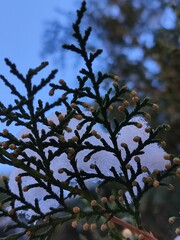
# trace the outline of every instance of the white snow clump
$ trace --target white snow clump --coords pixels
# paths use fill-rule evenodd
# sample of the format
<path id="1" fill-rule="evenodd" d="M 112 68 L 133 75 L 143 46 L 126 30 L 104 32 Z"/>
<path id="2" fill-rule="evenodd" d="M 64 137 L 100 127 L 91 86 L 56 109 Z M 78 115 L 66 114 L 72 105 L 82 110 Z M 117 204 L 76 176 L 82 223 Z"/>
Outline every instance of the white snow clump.
<path id="1" fill-rule="evenodd" d="M 76 157 L 77 161 L 77 167 L 79 171 L 82 170 L 88 173 L 96 173 L 96 170 L 91 168 L 91 164 L 96 164 L 102 173 L 106 176 L 114 176 L 110 170 L 113 166 L 118 174 L 122 174 L 122 172 L 119 160 L 115 157 L 113 153 L 108 151 L 102 150 L 96 153 L 86 162 L 83 161 L 85 157 L 91 150 L 87 149 L 79 152 Z M 140 116 L 135 116 L 131 121 L 140 123 L 143 127 L 139 128 L 133 125 L 124 126 L 118 134 L 117 139 L 118 146 L 121 151 L 122 160 L 126 158 L 126 153 L 124 149 L 121 145 L 122 143 L 126 143 L 131 153 L 139 144 L 132 139 L 137 136 L 141 137 L 142 142 L 148 139 L 149 135 L 145 130 L 148 126 L 148 124 L 144 118 Z M 140 158 L 141 166 L 146 166 L 152 174 L 155 169 L 164 170 L 167 162 L 164 159 L 165 151 L 157 143 L 153 143 L 146 146 L 143 150 L 143 154 L 139 155 Z M 39 187 L 35 187 L 23 193 L 26 201 L 34 205 L 35 199 L 38 199 L 40 209 L 45 214 L 51 211 L 50 207 L 57 208 L 59 205 L 58 201 L 54 199 L 50 199 L 44 200 L 44 196 L 49 195 L 45 189 Z M 60 173 L 57 171 L 61 168 L 65 168 L 73 172 L 73 169 L 69 159 L 67 158 L 67 154 L 64 153 L 57 157 L 49 164 L 55 178 L 63 182 L 67 179 L 66 173 Z M 19 190 L 15 177 L 21 173 L 23 173 L 23 170 L 15 168 L 10 175 L 9 184 L 11 191 L 18 195 L 19 195 Z M 81 121 L 74 118 L 70 120 L 68 127 L 73 131 L 64 133 L 65 140 L 71 139 L 75 134 L 76 127 Z M 113 147 L 109 134 L 104 131 L 100 126 L 95 126 L 94 128 L 102 138 L 106 141 L 109 146 Z M 30 176 L 22 177 L 22 187 L 24 187 L 36 183 L 36 180 Z M 37 214 L 31 209 L 24 209 L 17 212 L 24 215 L 28 219 Z M 102 142 L 94 136 L 90 136 L 86 141 L 87 141 L 95 146 L 103 146 Z M 98 177 L 87 180 L 87 186 L 92 187 L 92 186 L 96 187 L 101 180 Z M 148 175 L 148 173 L 141 173 L 136 180 L 143 189 L 144 185 L 142 181 L 143 177 Z M 132 158 L 129 163 L 136 172 L 137 164 Z M 49 119 L 58 125 L 58 120 L 55 115 L 51 115 Z M 58 187 L 52 185 L 53 192 L 59 195 L 60 191 Z M 83 126 L 81 130 L 78 130 L 80 136 L 82 136 L 86 130 L 86 126 Z M 15 208 L 23 206 L 22 202 L 16 200 L 15 204 Z M 26 153 L 30 156 L 38 156 L 27 148 Z M 90 112 L 84 112 L 85 115 L 90 115 Z M 76 183 L 74 179 L 71 183 L 72 185 Z M 66 197 L 69 191 L 65 191 Z M 48 130 L 46 126 L 44 130 Z M 47 149 L 47 153 L 49 149 Z M 129 169 L 128 172 L 130 174 Z"/>

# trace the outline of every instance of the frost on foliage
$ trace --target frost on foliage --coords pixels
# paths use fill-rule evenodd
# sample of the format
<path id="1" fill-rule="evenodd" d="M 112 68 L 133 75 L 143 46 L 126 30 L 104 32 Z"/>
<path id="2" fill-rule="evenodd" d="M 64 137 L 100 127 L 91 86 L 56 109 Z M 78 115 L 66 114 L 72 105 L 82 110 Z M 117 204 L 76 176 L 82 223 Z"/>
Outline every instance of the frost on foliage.
<path id="1" fill-rule="evenodd" d="M 76 157 L 78 172 L 92 173 L 96 174 L 96 176 L 85 181 L 88 188 L 92 188 L 97 187 L 100 182 L 102 182 L 102 176 L 98 177 L 96 170 L 92 168 L 92 164 L 95 164 L 99 169 L 103 175 L 114 177 L 114 173 L 110 170 L 113 166 L 117 173 L 117 174 L 123 176 L 123 174 L 120 163 L 113 153 L 107 150 L 101 150 L 93 154 L 88 161 L 84 161 L 85 157 L 93 150 L 85 149 L 77 153 Z M 134 125 L 130 125 L 124 126 L 118 134 L 117 139 L 118 148 L 121 150 L 121 156 L 124 161 L 126 158 L 126 154 L 125 150 L 121 145 L 122 143 L 126 143 L 131 153 L 138 147 L 138 143 L 134 141 L 134 137 L 139 136 L 143 143 L 149 138 L 149 134 L 145 130 L 148 126 L 148 124 L 144 118 L 140 116 L 136 116 L 129 121 L 139 123 L 143 126 L 140 128 Z M 144 147 L 139 156 L 141 165 L 147 167 L 151 174 L 155 169 L 164 170 L 167 162 L 164 159 L 165 151 L 156 143 L 151 143 Z M 55 199 L 48 199 L 44 200 L 44 197 L 48 194 L 44 188 L 36 187 L 24 192 L 24 196 L 27 202 L 33 204 L 36 198 L 38 200 L 41 211 L 45 214 L 51 211 L 50 207 L 57 208 L 59 204 Z M 66 181 L 68 177 L 65 172 L 59 173 L 58 169 L 66 169 L 73 172 L 73 168 L 71 162 L 68 158 L 66 153 L 62 153 L 59 157 L 56 157 L 51 161 L 50 168 L 53 172 L 54 177 L 62 182 Z M 17 184 L 14 179 L 18 175 L 24 171 L 16 169 L 10 175 L 9 184 L 11 191 L 18 195 L 19 190 Z M 80 121 L 74 118 L 72 118 L 67 126 L 73 130 L 70 132 L 64 132 L 65 142 L 72 138 L 75 134 L 74 132 Z M 101 126 L 95 125 L 93 129 L 104 139 L 109 146 L 113 146 L 112 142 L 108 133 L 103 130 Z M 102 141 L 94 136 L 90 136 L 82 142 L 88 142 L 94 146 L 103 146 Z M 22 187 L 37 183 L 35 179 L 29 176 L 24 176 L 22 179 Z M 21 210 L 18 213 L 24 213 L 28 219 L 37 214 L 31 209 Z M 136 180 L 139 184 L 142 189 L 144 185 L 141 179 L 149 174 L 147 173 L 141 173 Z M 136 172 L 137 169 L 137 164 L 133 157 L 129 162 L 129 163 Z M 86 124 L 78 132 L 80 137 L 82 137 L 86 130 Z M 57 187 L 52 185 L 52 191 L 59 195 L 61 190 Z M 58 120 L 55 115 L 51 115 L 49 119 L 58 125 Z M 38 156 L 29 149 L 25 150 L 28 156 Z M 24 204 L 16 200 L 15 207 L 18 207 Z M 70 181 L 70 185 L 75 186 L 76 182 L 75 178 Z M 127 194 L 128 201 L 132 202 L 129 194 Z M 87 116 L 92 113 L 87 112 L 82 113 Z M 68 196 L 68 191 L 64 191 L 65 196 Z M 47 131 L 48 129 L 45 125 L 44 130 Z M 44 150 L 48 153 L 49 148 Z M 127 170 L 129 175 L 130 178 L 130 170 Z M 136 194 L 136 189 L 133 190 Z M 41 130 L 42 126 L 38 129 Z"/>

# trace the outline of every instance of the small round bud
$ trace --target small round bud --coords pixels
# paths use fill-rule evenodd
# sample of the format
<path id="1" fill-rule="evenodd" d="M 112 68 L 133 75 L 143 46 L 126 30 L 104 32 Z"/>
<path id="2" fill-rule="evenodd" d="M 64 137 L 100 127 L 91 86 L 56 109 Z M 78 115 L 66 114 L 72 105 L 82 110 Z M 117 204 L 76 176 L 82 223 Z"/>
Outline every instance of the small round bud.
<path id="1" fill-rule="evenodd" d="M 138 142 L 142 139 L 138 136 L 135 136 L 133 139 L 134 142 Z"/>
<path id="2" fill-rule="evenodd" d="M 125 143 L 121 143 L 121 146 L 124 148 L 128 147 L 127 146 L 127 144 Z"/>
<path id="3" fill-rule="evenodd" d="M 29 136 L 29 134 L 22 134 L 21 137 L 23 139 L 30 137 Z"/>
<path id="4" fill-rule="evenodd" d="M 154 169 L 153 173 L 154 175 L 158 175 L 160 171 L 158 170 L 160 169 Z"/>
<path id="5" fill-rule="evenodd" d="M 160 184 L 159 181 L 155 180 L 153 183 L 153 185 L 155 188 L 159 187 Z"/>
<path id="6" fill-rule="evenodd" d="M 73 213 L 77 214 L 80 213 L 80 208 L 76 206 L 77 207 L 73 207 L 72 211 L 73 209 Z"/>
<path id="7" fill-rule="evenodd" d="M 69 154 L 71 153 L 67 154 L 67 158 L 70 160 L 73 160 L 74 156 L 74 154 Z"/>
<path id="8" fill-rule="evenodd" d="M 153 181 L 152 177 L 148 176 L 146 178 L 146 182 L 149 183 L 151 183 Z"/>
<path id="9" fill-rule="evenodd" d="M 111 104 L 108 108 L 109 111 L 112 111 L 113 110 L 113 106 Z"/>
<path id="10" fill-rule="evenodd" d="M 151 115 L 149 113 L 145 113 L 144 116 L 145 120 L 151 120 Z"/>
<path id="11" fill-rule="evenodd" d="M 6 135 L 10 132 L 6 129 L 4 129 L 2 133 L 5 135 Z"/>
<path id="12" fill-rule="evenodd" d="M 58 138 L 60 142 L 65 142 L 65 137 L 63 135 L 59 135 Z"/>
<path id="13" fill-rule="evenodd" d="M 136 97 L 137 96 L 137 92 L 133 90 L 133 91 L 130 92 L 131 97 Z"/>
<path id="14" fill-rule="evenodd" d="M 53 121 L 52 120 L 48 120 L 48 122 L 47 122 L 49 126 L 53 127 L 55 125 Z"/>
<path id="15" fill-rule="evenodd" d="M 180 235 L 180 228 L 176 228 L 175 233 L 178 235 Z"/>
<path id="16" fill-rule="evenodd" d="M 107 197 L 102 197 L 101 200 L 102 203 L 105 204 L 106 204 L 108 200 Z"/>
<path id="17" fill-rule="evenodd" d="M 90 107 L 88 103 L 84 102 L 82 104 L 83 107 L 88 108 Z"/>
<path id="18" fill-rule="evenodd" d="M 173 163 L 176 164 L 180 164 L 180 158 L 175 157 L 174 159 L 173 157 Z"/>
<path id="19" fill-rule="evenodd" d="M 130 164 L 126 164 L 125 168 L 126 166 L 126 169 L 131 169 L 132 166 Z"/>
<path id="20" fill-rule="evenodd" d="M 78 120 L 82 120 L 83 118 L 84 117 L 80 114 L 77 114 L 73 117 L 76 118 Z"/>
<path id="21" fill-rule="evenodd" d="M 152 110 L 156 110 L 155 111 L 159 110 L 159 106 L 156 104 L 152 104 Z"/>
<path id="22" fill-rule="evenodd" d="M 126 108 L 127 107 L 129 106 L 129 103 L 126 99 L 124 102 L 123 100 L 122 106 Z"/>
<path id="23" fill-rule="evenodd" d="M 132 237 L 132 232 L 128 229 L 127 228 L 122 231 L 122 235 L 127 239 L 130 239 L 128 238 Z"/>
<path id="24" fill-rule="evenodd" d="M 141 123 L 137 123 L 136 126 L 138 128 L 142 128 L 142 124 Z"/>
<path id="25" fill-rule="evenodd" d="M 134 159 L 136 162 L 140 162 L 140 158 L 137 156 L 135 156 Z"/>
<path id="26" fill-rule="evenodd" d="M 124 196 L 124 194 L 123 190 L 119 190 L 118 193 L 120 196 Z"/>
<path id="27" fill-rule="evenodd" d="M 71 222 L 73 223 L 70 225 L 74 228 L 77 228 L 78 224 L 78 222 L 79 221 L 75 220 Z"/>
<path id="28" fill-rule="evenodd" d="M 90 167 L 90 169 L 95 169 L 96 168 L 96 164 L 91 164 Z"/>
<path id="29" fill-rule="evenodd" d="M 97 224 L 95 223 L 93 223 L 90 225 L 90 229 L 93 231 L 95 231 L 97 228 Z"/>
<path id="30" fill-rule="evenodd" d="M 76 128 L 77 130 L 81 130 L 82 128 L 82 126 L 81 125 L 77 125 Z"/>
<path id="31" fill-rule="evenodd" d="M 59 82 L 61 85 L 66 85 L 65 81 L 62 79 L 60 79 Z"/>
<path id="32" fill-rule="evenodd" d="M 145 166 L 142 167 L 142 172 L 148 172 L 148 168 Z"/>
<path id="33" fill-rule="evenodd" d="M 168 170 L 169 168 L 170 170 L 172 166 L 169 162 L 168 164 L 165 164 L 165 168 Z"/>
<path id="34" fill-rule="evenodd" d="M 75 153 L 75 149 L 71 147 L 69 148 L 68 149 L 68 153 L 74 155 Z"/>
<path id="35" fill-rule="evenodd" d="M 101 135 L 100 134 L 96 134 L 95 136 L 97 139 L 101 139 Z"/>
<path id="36" fill-rule="evenodd" d="M 167 145 L 165 141 L 161 141 L 160 144 L 164 149 Z"/>
<path id="37" fill-rule="evenodd" d="M 52 88 L 49 92 L 49 96 L 53 96 L 55 91 L 56 90 Z"/>
<path id="38" fill-rule="evenodd" d="M 126 108 L 122 106 L 119 106 L 118 109 L 119 112 L 124 112 Z"/>
<path id="39" fill-rule="evenodd" d="M 78 136 L 74 136 L 70 139 L 74 142 L 78 142 L 79 138 Z"/>
<path id="40" fill-rule="evenodd" d="M 114 202 L 116 198 L 115 197 L 114 195 L 110 195 L 109 198 L 110 202 Z"/>
<path id="41" fill-rule="evenodd" d="M 138 240 L 145 240 L 145 239 L 144 235 L 140 234 L 139 236 L 138 234 Z"/>
<path id="42" fill-rule="evenodd" d="M 9 210 L 8 214 L 9 216 L 13 216 L 15 213 L 15 208 L 14 210 L 13 208 Z"/>
<path id="43" fill-rule="evenodd" d="M 60 174 L 64 173 L 64 168 L 60 168 L 58 171 L 59 175 Z"/>
<path id="44" fill-rule="evenodd" d="M 106 224 L 102 224 L 101 227 L 101 231 L 103 232 L 107 230 L 107 225 Z"/>
<path id="45" fill-rule="evenodd" d="M 96 200 L 92 200 L 90 204 L 92 207 L 98 206 L 97 205 L 97 201 Z"/>
<path id="46" fill-rule="evenodd" d="M 138 186 L 138 182 L 137 181 L 133 181 L 132 184 L 132 186 Z"/>
<path id="47" fill-rule="evenodd" d="M 15 178 L 15 180 L 17 183 L 21 183 L 22 181 L 21 180 L 21 176 L 17 175 Z"/>
<path id="48" fill-rule="evenodd" d="M 75 109 L 73 108 L 76 108 L 77 104 L 75 103 L 71 103 L 70 107 L 71 105 L 71 108 Z"/>
<path id="49" fill-rule="evenodd" d="M 145 127 L 145 132 L 148 133 L 150 133 L 152 130 L 152 128 L 148 127 L 146 129 Z"/>
<path id="50" fill-rule="evenodd" d="M 95 112 L 96 109 L 94 109 L 96 108 L 91 106 L 89 109 L 91 112 Z"/>
<path id="51" fill-rule="evenodd" d="M 137 103 L 139 101 L 139 97 L 135 96 L 136 97 L 132 97 L 132 101 L 133 103 Z"/>
<path id="52" fill-rule="evenodd" d="M 62 114 L 59 114 L 58 116 L 58 120 L 63 121 L 65 118 L 66 117 Z"/>
<path id="53" fill-rule="evenodd" d="M 92 130 L 91 133 L 91 135 L 95 136 L 96 134 L 97 136 L 97 131 L 96 130 Z"/>
<path id="54" fill-rule="evenodd" d="M 84 162 L 88 162 L 90 159 L 90 157 L 89 156 L 85 156 L 83 160 Z"/>
<path id="55" fill-rule="evenodd" d="M 168 220 L 169 223 L 172 224 L 174 223 L 176 218 L 173 216 L 174 217 L 170 217 Z"/>
<path id="56" fill-rule="evenodd" d="M 28 186 L 24 186 L 26 187 L 23 187 L 22 191 L 23 189 L 23 192 L 27 192 L 29 190 Z"/>
<path id="57" fill-rule="evenodd" d="M 88 231 L 90 227 L 91 226 L 87 223 L 83 224 L 83 229 L 84 231 Z"/>
<path id="58" fill-rule="evenodd" d="M 15 150 L 16 146 L 15 144 L 10 144 L 9 147 L 11 150 Z"/>
<path id="59" fill-rule="evenodd" d="M 113 78 L 114 81 L 119 81 L 120 77 L 116 75 L 114 75 Z"/>
<path id="60" fill-rule="evenodd" d="M 170 160 L 171 159 L 171 155 L 169 154 L 165 154 L 164 157 L 165 160 Z"/>
<path id="61" fill-rule="evenodd" d="M 73 131 L 72 130 L 70 127 L 65 127 L 65 131 L 69 133 Z"/>

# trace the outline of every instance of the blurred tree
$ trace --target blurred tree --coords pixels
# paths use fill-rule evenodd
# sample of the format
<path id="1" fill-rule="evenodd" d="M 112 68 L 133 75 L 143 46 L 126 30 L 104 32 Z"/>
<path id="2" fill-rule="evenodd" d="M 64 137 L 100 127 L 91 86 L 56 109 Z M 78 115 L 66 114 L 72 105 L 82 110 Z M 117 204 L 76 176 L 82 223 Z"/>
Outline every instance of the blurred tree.
<path id="1" fill-rule="evenodd" d="M 172 129 L 167 135 L 168 151 L 179 154 L 180 150 L 180 103 L 180 96 L 179 92 L 180 88 L 180 28 L 180 1 L 160 0 L 105 0 L 103 1 L 89 0 L 89 14 L 85 20 L 94 26 L 94 30 L 97 34 L 92 38 L 91 45 L 88 47 L 92 49 L 97 45 L 105 50 L 104 57 L 100 63 L 102 65 L 111 72 L 116 73 L 120 76 L 121 83 L 127 84 L 130 88 L 135 88 L 141 96 L 150 96 L 152 100 L 159 104 L 161 108 L 160 114 L 152 115 L 152 125 L 158 124 L 166 121 L 171 125 Z M 179 210 L 179 204 L 178 199 L 169 199 L 169 205 L 164 206 L 167 211 L 160 212 L 157 210 L 158 202 L 165 198 L 169 198 L 167 192 L 157 196 L 156 191 L 144 200 L 142 212 L 144 219 L 151 227 L 159 238 L 165 240 L 173 239 L 173 231 L 167 231 L 169 228 L 168 222 L 161 222 L 161 214 L 167 218 Z M 57 20 L 47 25 L 44 37 L 43 53 L 48 54 L 61 54 L 60 45 L 64 43 L 69 32 L 65 24 Z M 176 187 L 174 196 L 180 194 L 180 190 L 176 181 Z M 67 15 L 66 21 L 72 21 L 69 13 Z"/>
<path id="2" fill-rule="evenodd" d="M 180 40 L 179 36 L 180 16 L 180 2 L 167 0 L 152 0 L 148 5 L 146 0 L 107 0 L 101 1 L 89 0 L 89 14 L 86 19 L 94 28 L 96 35 L 92 40 L 89 48 L 99 47 L 105 49 L 104 59 L 100 63 L 107 69 L 120 75 L 121 81 L 133 88 L 137 89 L 138 93 L 144 96 L 149 96 L 161 106 L 161 113 L 157 116 L 153 116 L 153 122 L 159 123 L 165 120 L 173 127 L 167 138 L 170 151 L 174 152 L 178 154 L 180 147 L 179 139 L 180 137 L 180 128 L 179 124 L 180 116 L 180 107 L 179 103 L 180 99 L 178 92 L 180 85 L 179 77 L 180 73 L 180 64 L 179 60 L 180 54 Z M 62 59 L 60 48 L 60 44 L 63 44 L 66 37 L 69 36 L 69 29 L 65 21 L 72 21 L 71 14 L 67 11 L 63 16 L 63 20 L 55 20 L 47 24 L 43 39 L 44 43 L 43 48 L 43 54 L 54 54 L 57 61 L 57 53 L 59 53 L 59 59 Z M 62 17 L 62 11 L 59 10 Z"/>

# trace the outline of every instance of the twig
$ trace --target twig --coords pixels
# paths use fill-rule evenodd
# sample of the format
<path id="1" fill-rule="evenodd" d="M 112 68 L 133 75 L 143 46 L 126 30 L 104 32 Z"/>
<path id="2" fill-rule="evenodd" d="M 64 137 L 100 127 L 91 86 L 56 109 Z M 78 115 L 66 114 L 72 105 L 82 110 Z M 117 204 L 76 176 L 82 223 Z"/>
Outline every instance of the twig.
<path id="1" fill-rule="evenodd" d="M 136 234 L 140 235 L 144 236 L 144 240 L 158 240 L 158 239 L 154 237 L 152 233 L 149 233 L 138 228 L 116 217 L 112 217 L 110 220 L 110 222 L 111 222 L 118 225 L 122 226 L 123 228 L 127 228 L 133 232 L 134 233 L 138 233 Z M 109 219 L 110 215 L 108 214 L 104 214 L 104 217 L 107 219 Z"/>

